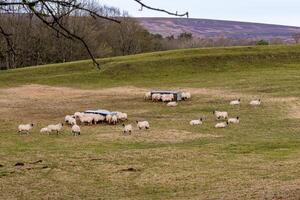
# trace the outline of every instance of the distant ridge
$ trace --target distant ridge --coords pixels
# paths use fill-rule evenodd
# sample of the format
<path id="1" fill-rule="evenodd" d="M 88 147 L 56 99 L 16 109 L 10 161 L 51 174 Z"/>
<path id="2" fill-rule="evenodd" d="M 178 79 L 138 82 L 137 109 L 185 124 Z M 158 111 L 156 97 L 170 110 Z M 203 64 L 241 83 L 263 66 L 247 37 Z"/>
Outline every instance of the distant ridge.
<path id="1" fill-rule="evenodd" d="M 135 18 L 139 23 L 151 33 L 157 33 L 166 36 L 173 35 L 177 36 L 179 34 L 183 32 L 190 32 L 196 37 L 217 37 L 221 36 L 233 38 L 245 38 L 264 39 L 268 40 L 276 38 L 281 38 L 281 39 L 290 41 L 293 40 L 292 37 L 295 33 L 300 33 L 300 27 L 278 25 L 257 23 L 244 22 L 232 21 L 214 20 L 208 19 L 198 19 L 176 18 Z"/>

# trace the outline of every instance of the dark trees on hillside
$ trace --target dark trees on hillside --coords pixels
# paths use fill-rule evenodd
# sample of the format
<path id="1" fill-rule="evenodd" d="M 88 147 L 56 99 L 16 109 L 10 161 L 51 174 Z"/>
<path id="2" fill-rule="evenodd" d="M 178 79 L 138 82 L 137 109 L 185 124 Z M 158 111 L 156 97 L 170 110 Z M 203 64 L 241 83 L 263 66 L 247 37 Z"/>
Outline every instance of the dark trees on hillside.
<path id="1" fill-rule="evenodd" d="M 58 46 L 63 51 L 67 49 L 70 42 L 76 42 L 80 44 L 78 47 L 86 50 L 86 52 L 98 67 L 98 64 L 95 58 L 94 53 L 91 49 L 91 45 L 96 45 L 87 41 L 90 40 L 89 36 L 85 35 L 86 28 L 85 24 L 81 24 L 77 21 L 84 21 L 84 23 L 90 23 L 90 19 L 85 19 L 88 18 L 100 19 L 119 24 L 121 23 L 117 17 L 118 11 L 105 7 L 94 6 L 98 4 L 93 0 L 88 1 L 78 0 L 0 0 L 0 45 L 0 58 L 5 57 L 7 62 L 7 68 L 12 68 L 20 65 L 15 60 L 17 56 L 16 46 L 23 48 L 25 47 L 19 44 L 23 42 L 24 38 L 19 39 L 13 38 L 13 35 L 16 31 L 20 33 L 20 27 L 14 27 L 17 26 L 15 19 L 8 22 L 7 15 L 19 18 L 31 18 L 27 21 L 18 19 L 17 20 L 24 29 L 26 35 L 25 40 L 36 43 L 33 45 L 38 51 L 34 53 L 37 60 L 42 59 L 43 55 L 39 53 L 39 49 L 45 47 L 45 43 L 49 43 L 48 39 L 53 37 L 46 34 L 46 37 L 39 38 L 39 34 L 33 31 L 33 27 L 39 31 L 42 31 L 35 26 L 41 27 L 43 33 L 50 32 L 54 34 L 61 45 Z M 137 3 L 141 5 L 141 10 L 145 8 L 162 12 L 177 16 L 188 16 L 188 13 L 179 14 L 160 9 L 154 8 L 143 3 L 142 0 L 133 0 Z M 123 48 L 122 52 L 132 52 L 131 48 L 136 49 L 136 46 L 126 46 L 122 43 L 120 46 Z M 126 38 L 121 34 L 122 41 L 128 41 L 133 42 L 132 38 Z M 97 27 L 94 25 L 88 27 L 93 33 L 96 28 L 94 30 L 92 27 Z M 28 60 L 32 59 L 28 57 L 22 58 L 22 62 Z M 128 32 L 128 30 L 123 30 L 118 33 Z M 78 20 L 78 17 L 85 18 L 84 20 Z M 64 41 L 61 37 L 68 39 L 69 41 Z M 23 53 L 27 49 L 21 49 Z M 106 44 L 95 44 L 99 46 Z M 122 25 L 122 27 L 127 27 L 127 25 Z M 51 57 L 47 53 L 46 57 Z M 68 55 L 62 55 L 62 57 L 66 57 Z M 31 49 L 28 53 L 31 54 Z"/>

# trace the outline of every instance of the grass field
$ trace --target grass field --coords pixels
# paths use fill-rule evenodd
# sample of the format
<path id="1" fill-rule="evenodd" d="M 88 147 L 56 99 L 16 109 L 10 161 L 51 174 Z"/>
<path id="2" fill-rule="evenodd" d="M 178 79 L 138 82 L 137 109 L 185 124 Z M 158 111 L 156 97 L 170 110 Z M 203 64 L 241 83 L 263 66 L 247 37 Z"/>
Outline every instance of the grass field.
<path id="1" fill-rule="evenodd" d="M 154 53 L 131 56 L 101 59 L 101 72 L 92 66 L 90 61 L 83 61 L 26 68 L 0 72 L 0 199 L 300 199 L 300 46 L 271 46 L 269 47 L 243 47 L 208 49 L 196 49 Z M 149 120 L 151 128 L 148 132 L 135 130 L 132 136 L 123 136 L 121 125 L 114 126 L 104 125 L 82 127 L 82 135 L 76 138 L 71 136 L 70 127 L 65 127 L 62 135 L 41 135 L 38 130 L 45 125 L 61 122 L 65 115 L 90 108 L 101 108 L 126 112 L 129 116 L 129 124 L 141 119 Z M 152 89 L 175 89 L 192 92 L 192 101 L 180 102 L 179 107 L 169 108 L 165 104 L 143 101 L 143 93 Z M 232 125 L 223 130 L 214 128 L 215 120 L 211 112 L 216 109 L 228 111 L 231 116 L 240 116 L 242 122 L 238 125 Z M 35 122 L 35 127 L 30 135 L 19 135 L 16 130 L 17 124 Z M 188 126 L 189 120 L 204 117 L 204 125 L 195 127 Z M 255 98 L 261 98 L 263 102 L 262 107 L 254 108 L 249 106 L 248 102 Z M 236 98 L 242 98 L 242 105 L 237 107 L 229 106 L 229 101 Z M 13 166 L 18 162 L 23 162 L 25 166 Z"/>

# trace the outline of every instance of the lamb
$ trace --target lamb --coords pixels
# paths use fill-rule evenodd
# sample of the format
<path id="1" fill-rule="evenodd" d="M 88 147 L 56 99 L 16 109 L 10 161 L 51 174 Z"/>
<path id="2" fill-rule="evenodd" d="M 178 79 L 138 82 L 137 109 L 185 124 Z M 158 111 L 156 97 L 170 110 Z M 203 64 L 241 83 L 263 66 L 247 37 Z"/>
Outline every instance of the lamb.
<path id="1" fill-rule="evenodd" d="M 240 105 L 241 99 L 237 99 L 239 100 L 234 100 L 230 102 L 230 105 Z"/>
<path id="2" fill-rule="evenodd" d="M 164 94 L 161 96 L 161 100 L 164 102 L 169 102 L 173 100 L 174 99 L 174 95 L 172 94 Z"/>
<path id="3" fill-rule="evenodd" d="M 188 92 L 182 92 L 182 94 L 181 95 L 183 100 L 187 100 L 191 98 L 191 94 Z"/>
<path id="4" fill-rule="evenodd" d="M 26 132 L 28 135 L 29 133 L 29 131 L 33 128 L 34 124 L 20 124 L 18 127 L 18 131 L 19 133 Z"/>
<path id="5" fill-rule="evenodd" d="M 217 123 L 215 126 L 215 128 L 226 128 L 226 127 L 228 124 L 228 122 L 219 122 L 221 123 Z"/>
<path id="6" fill-rule="evenodd" d="M 49 134 L 51 132 L 49 128 L 48 130 L 48 127 L 45 127 L 41 129 L 40 132 L 41 133 L 48 133 Z"/>
<path id="7" fill-rule="evenodd" d="M 197 120 L 191 120 L 190 123 L 191 126 L 196 125 L 201 125 L 203 123 L 203 119 L 201 118 Z"/>
<path id="8" fill-rule="evenodd" d="M 252 100 L 250 103 L 251 106 L 257 106 L 261 105 L 261 100 L 259 99 L 257 100 Z"/>
<path id="9" fill-rule="evenodd" d="M 59 123 L 55 125 L 48 125 L 47 127 L 49 130 L 49 132 L 53 132 L 56 131 L 58 135 L 59 131 L 61 131 L 63 127 L 63 123 Z"/>
<path id="10" fill-rule="evenodd" d="M 149 122 L 147 121 L 136 121 L 137 125 L 137 127 L 141 130 L 142 129 L 146 129 L 146 130 L 150 128 Z"/>
<path id="11" fill-rule="evenodd" d="M 168 105 L 166 106 L 171 107 L 175 107 L 179 104 L 176 102 L 170 102 L 166 104 Z"/>
<path id="12" fill-rule="evenodd" d="M 79 136 L 81 131 L 79 126 L 75 124 L 76 125 L 73 125 L 71 129 L 73 134 L 73 136 Z"/>
<path id="13" fill-rule="evenodd" d="M 145 93 L 144 99 L 147 100 L 151 100 L 152 98 L 151 92 L 146 92 L 148 93 Z"/>
<path id="14" fill-rule="evenodd" d="M 219 121 L 219 119 L 228 119 L 228 112 L 222 111 L 213 111 L 213 113 Z"/>
<path id="15" fill-rule="evenodd" d="M 161 100 L 161 94 L 152 94 L 152 101 L 153 101 L 157 102 Z"/>
<path id="16" fill-rule="evenodd" d="M 127 125 L 123 124 L 123 132 L 124 134 L 127 133 L 131 134 L 132 130 L 132 125 L 131 124 Z"/>
<path id="17" fill-rule="evenodd" d="M 117 124 L 118 120 L 117 115 L 113 115 L 111 121 L 112 124 L 115 125 Z"/>
<path id="18" fill-rule="evenodd" d="M 239 117 L 235 117 L 237 118 L 230 118 L 228 119 L 228 123 L 236 124 L 239 123 Z"/>

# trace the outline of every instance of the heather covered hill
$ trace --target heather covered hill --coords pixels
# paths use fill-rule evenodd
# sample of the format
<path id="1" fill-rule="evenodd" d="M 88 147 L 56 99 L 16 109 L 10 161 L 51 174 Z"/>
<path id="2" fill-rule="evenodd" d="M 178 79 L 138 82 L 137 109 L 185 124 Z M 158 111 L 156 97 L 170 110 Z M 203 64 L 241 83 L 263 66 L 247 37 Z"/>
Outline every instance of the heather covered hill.
<path id="1" fill-rule="evenodd" d="M 141 25 L 145 28 L 152 33 L 156 33 L 160 34 L 164 36 L 172 35 L 177 35 L 183 32 L 191 32 L 194 36 L 199 37 L 214 37 L 221 36 L 233 38 L 247 38 L 264 39 L 281 38 L 285 40 L 291 41 L 293 40 L 292 36 L 297 33 L 300 33 L 300 27 L 285 26 L 279 25 L 264 24 L 256 23 L 252 23 L 233 21 L 214 20 L 206 19 L 197 19 L 175 18 L 137 18 Z"/>

